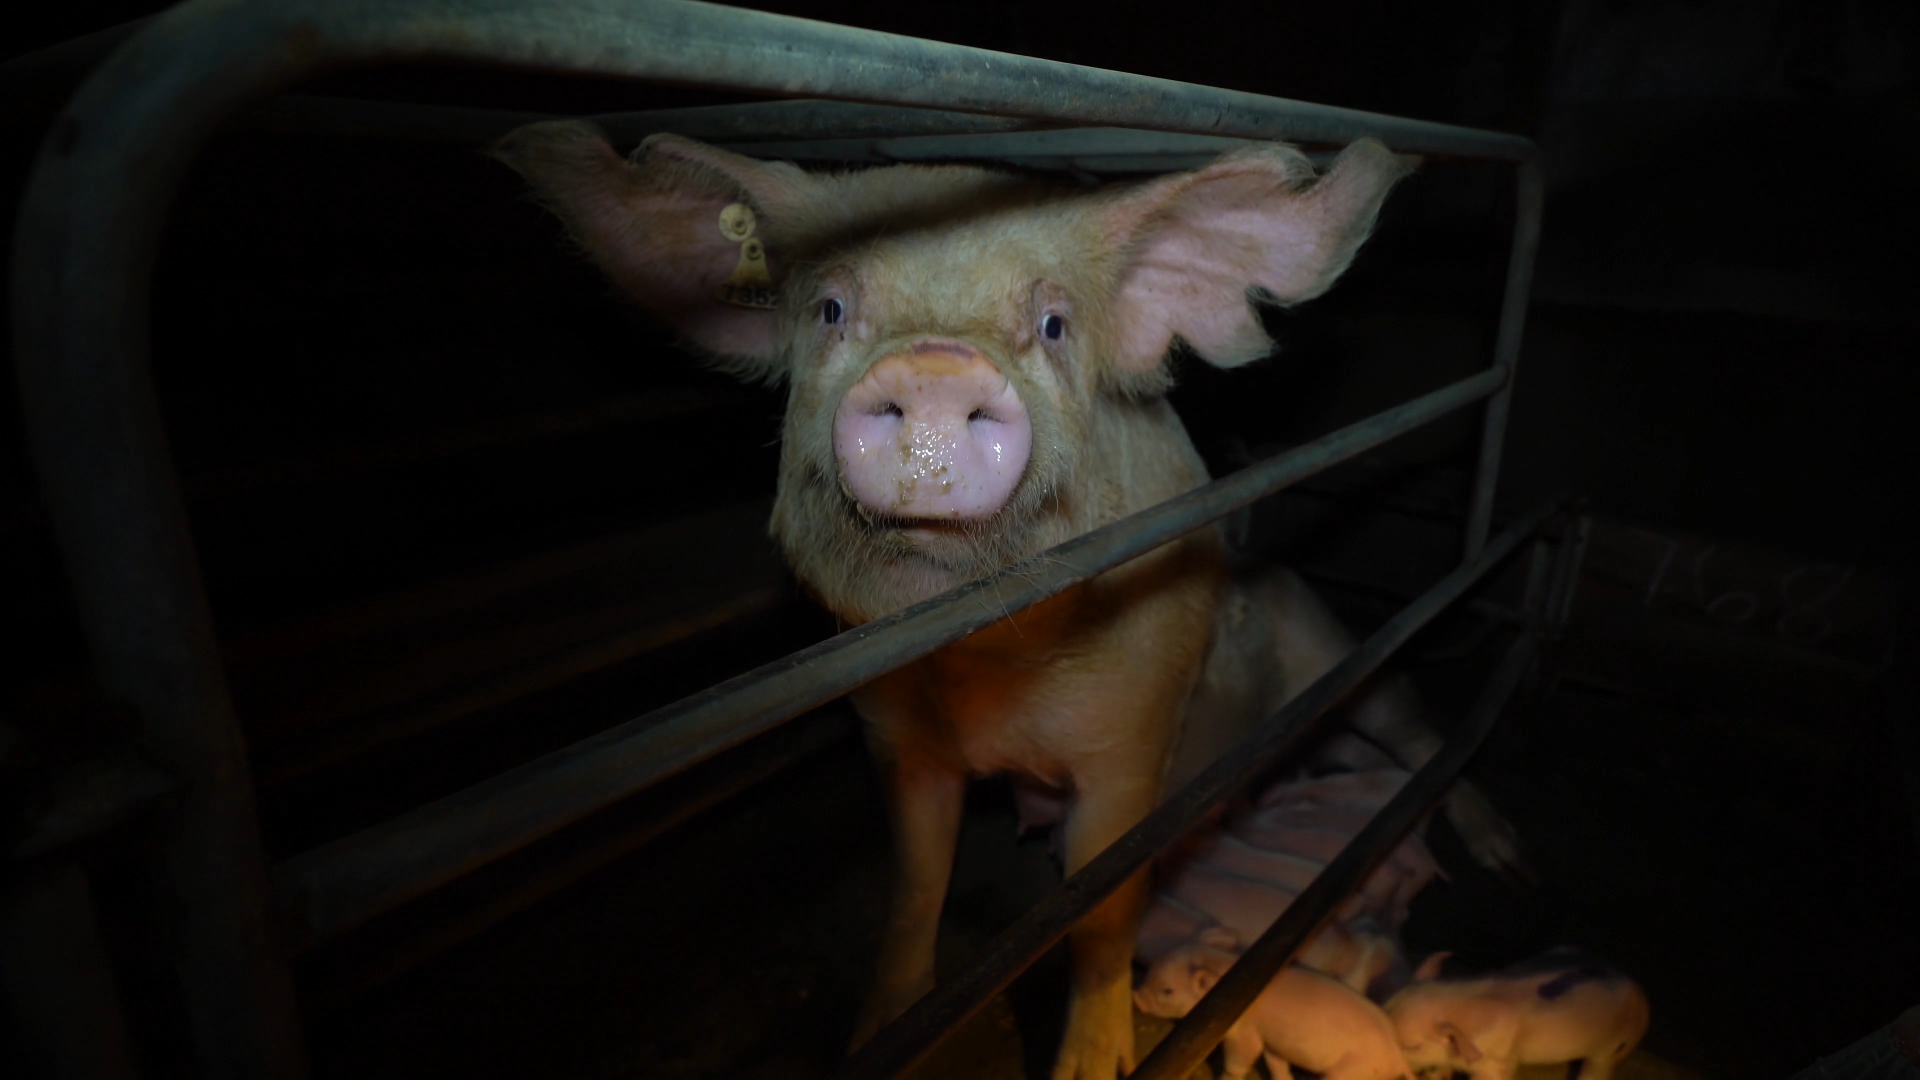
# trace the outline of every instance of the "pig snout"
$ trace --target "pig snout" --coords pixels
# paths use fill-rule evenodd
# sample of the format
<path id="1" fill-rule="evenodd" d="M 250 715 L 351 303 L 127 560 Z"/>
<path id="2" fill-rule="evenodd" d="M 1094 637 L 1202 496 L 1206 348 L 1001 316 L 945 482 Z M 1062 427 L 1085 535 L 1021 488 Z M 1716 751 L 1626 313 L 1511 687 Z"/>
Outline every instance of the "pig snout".
<path id="1" fill-rule="evenodd" d="M 977 348 L 953 339 L 922 339 L 882 359 L 843 396 L 834 420 L 833 446 L 848 490 L 868 511 L 891 518 L 962 520 L 988 517 L 1004 506 L 1026 467 L 1033 437 L 1027 409 L 1005 374 Z"/>

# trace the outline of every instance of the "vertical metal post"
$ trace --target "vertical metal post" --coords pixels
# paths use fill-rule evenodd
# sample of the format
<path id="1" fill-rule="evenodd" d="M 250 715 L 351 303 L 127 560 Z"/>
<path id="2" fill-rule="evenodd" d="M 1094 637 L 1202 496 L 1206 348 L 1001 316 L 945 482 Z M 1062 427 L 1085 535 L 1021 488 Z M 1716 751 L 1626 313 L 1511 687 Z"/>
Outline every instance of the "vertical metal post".
<path id="1" fill-rule="evenodd" d="M 69 863 L 29 868 L 17 878 L 0 885 L 0 994 L 28 1060 L 14 1063 L 28 1077 L 129 1080 L 137 1075 L 132 1048 L 107 952 L 99 935 L 87 879 L 78 867 Z"/>
<path id="2" fill-rule="evenodd" d="M 1488 401 L 1467 524 L 1464 561 L 1470 561 L 1478 555 L 1489 536 L 1495 489 L 1500 469 L 1505 432 L 1522 337 L 1540 231 L 1544 192 L 1543 172 L 1537 155 L 1523 161 L 1518 165 L 1515 227 L 1492 367 L 1505 373 L 1506 385 Z"/>
<path id="3" fill-rule="evenodd" d="M 297 1079 L 306 1075 L 305 1053 L 291 976 L 270 931 L 267 880 L 243 738 L 233 712 L 171 462 L 146 371 L 87 363 L 116 350 L 107 341 L 122 332 L 144 339 L 144 285 L 122 304 L 94 332 L 15 324 L 23 390 L 47 405 L 28 417 L 45 496 L 88 636 L 95 677 L 104 696 L 131 704 L 151 752 L 183 785 L 175 809 L 157 823 L 148 865 L 156 878 L 164 943 L 188 1010 L 200 1077 Z M 118 444 L 90 446 L 48 430 L 67 422 L 82 430 L 117 425 L 130 436 Z M 86 391 L 51 392 L 48 381 L 98 380 Z M 25 358 L 63 355 L 72 362 L 36 365 Z"/>
<path id="4" fill-rule="evenodd" d="M 109 124 L 80 121 L 90 108 L 71 104 L 46 137 L 18 219 L 12 276 L 15 354 L 28 436 L 43 498 L 66 566 L 101 696 L 132 708 L 152 755 L 183 785 L 175 810 L 157 825 L 149 854 L 167 952 L 188 1012 L 201 1078 L 302 1078 L 308 1068 L 291 977 L 270 929 L 266 870 L 244 742 L 235 717 L 148 365 L 151 270 L 168 201 L 192 151 L 149 155 L 143 177 L 88 163 L 97 145 L 123 137 Z M 95 76 L 76 95 L 77 104 L 113 95 L 115 88 Z M 87 230 L 86 225 L 121 228 L 114 241 Z M 190 121 L 210 129 L 212 116 Z"/>

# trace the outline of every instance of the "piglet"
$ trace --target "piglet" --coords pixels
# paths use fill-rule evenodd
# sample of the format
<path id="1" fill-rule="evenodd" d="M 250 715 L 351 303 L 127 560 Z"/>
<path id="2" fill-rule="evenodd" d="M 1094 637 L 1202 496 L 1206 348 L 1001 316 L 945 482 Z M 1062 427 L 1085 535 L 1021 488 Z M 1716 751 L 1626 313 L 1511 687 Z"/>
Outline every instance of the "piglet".
<path id="1" fill-rule="evenodd" d="M 1649 1005 L 1643 992 L 1630 978 L 1575 950 L 1558 950 L 1492 975 L 1466 979 L 1443 979 L 1438 976 L 1446 952 L 1430 957 L 1415 974 L 1415 982 L 1390 998 L 1385 1008 L 1397 1030 L 1399 1043 L 1413 1067 L 1465 1071 L 1476 1080 L 1510 1080 L 1520 1065 L 1546 1065 L 1580 1061 L 1577 1080 L 1606 1080 L 1643 1037 L 1649 1021 Z"/>
<path id="2" fill-rule="evenodd" d="M 1247 1012 L 1236 1021 L 1224 1038 L 1224 1080 L 1242 1080 L 1263 1056 L 1274 1080 L 1291 1080 L 1293 1065 L 1319 1074 L 1327 1080 L 1410 1080 L 1411 1071 L 1397 1044 L 1393 1024 L 1379 1007 L 1337 980 L 1291 964 L 1275 976 Z M 1236 960 L 1239 939 L 1230 932 L 1215 928 L 1158 960 L 1135 993 L 1135 1007 L 1152 1016 L 1183 1018 Z"/>

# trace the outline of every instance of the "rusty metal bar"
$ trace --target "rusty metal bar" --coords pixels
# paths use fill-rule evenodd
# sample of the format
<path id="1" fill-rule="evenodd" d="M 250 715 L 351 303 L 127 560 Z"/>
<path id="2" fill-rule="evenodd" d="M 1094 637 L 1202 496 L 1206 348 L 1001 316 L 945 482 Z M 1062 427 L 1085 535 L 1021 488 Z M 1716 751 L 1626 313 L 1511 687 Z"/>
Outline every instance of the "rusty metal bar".
<path id="1" fill-rule="evenodd" d="M 1551 503 L 1523 519 L 1484 547 L 1478 557 L 1452 572 L 1369 637 L 1359 647 L 1266 722 L 1259 731 L 1183 787 L 1001 934 L 982 960 L 956 979 L 941 983 L 862 1048 L 834 1074 L 835 1080 L 887 1080 L 905 1073 L 1067 933 L 1075 923 L 1212 810 L 1310 742 L 1321 720 L 1419 630 L 1537 531 L 1557 509 Z M 1327 910 L 1341 897 L 1326 897 Z M 1297 909 L 1307 900 L 1304 894 L 1292 905 Z"/>
<path id="2" fill-rule="evenodd" d="M 1293 902 L 1131 1074 L 1135 1080 L 1181 1080 L 1198 1065 L 1346 896 L 1357 887 L 1445 791 L 1483 743 L 1536 658 L 1538 641 L 1531 630 L 1523 632 L 1509 649 L 1460 728 Z"/>
<path id="3" fill-rule="evenodd" d="M 1516 196 L 1516 215 L 1506 283 L 1492 366 L 1506 374 L 1506 386 L 1487 403 L 1483 424 L 1482 437 L 1467 523 L 1464 557 L 1469 560 L 1478 554 L 1490 531 L 1495 490 L 1503 453 L 1504 439 L 1531 286 L 1533 267 L 1538 248 L 1544 197 L 1544 173 L 1537 158 L 1529 158 L 1519 163 Z"/>
<path id="4" fill-rule="evenodd" d="M 847 632 L 388 821 L 289 859 L 273 869 L 284 939 L 295 950 L 340 934 L 378 915 L 892 670 L 1311 475 L 1495 392 L 1500 373 L 1488 370 L 1055 547 L 989 576 Z"/>

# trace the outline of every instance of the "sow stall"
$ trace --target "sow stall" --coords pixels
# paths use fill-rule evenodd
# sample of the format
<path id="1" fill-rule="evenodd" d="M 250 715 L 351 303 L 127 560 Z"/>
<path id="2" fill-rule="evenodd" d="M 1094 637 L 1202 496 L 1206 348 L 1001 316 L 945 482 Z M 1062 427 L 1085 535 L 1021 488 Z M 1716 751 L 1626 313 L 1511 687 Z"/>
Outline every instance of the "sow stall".
<path id="1" fill-rule="evenodd" d="M 131 709 L 167 774 L 121 770 L 88 821 L 108 822 L 168 791 L 160 851 L 169 946 L 187 998 L 196 1056 L 205 1075 L 299 1076 L 307 1068 L 288 961 L 963 636 L 1445 415 L 1485 403 L 1461 564 L 1265 726 L 1260 735 L 1182 790 L 1007 931 L 978 966 L 941 986 L 840 1068 L 845 1078 L 899 1076 L 1056 942 L 1078 919 L 1212 808 L 1309 743 L 1324 717 L 1415 633 L 1523 547 L 1530 547 L 1524 611 L 1502 613 L 1523 629 L 1458 733 L 1140 1067 L 1141 1077 L 1182 1076 L 1463 767 L 1566 614 L 1581 548 L 1577 527 L 1545 540 L 1562 508 L 1541 507 L 1493 534 L 1493 503 L 1542 207 L 1538 151 L 1524 138 L 1111 72 L 682 0 L 401 0 L 360 3 L 283 0 L 237 5 L 191 0 L 121 36 L 50 127 L 25 194 L 12 262 L 16 352 L 32 453 L 84 624 L 100 694 Z M 249 774 L 148 369 L 150 276 L 167 209 L 195 156 L 223 124 L 483 141 L 542 115 L 273 95 L 317 74 L 346 67 L 422 60 L 628 78 L 765 96 L 769 102 L 592 117 L 622 145 L 667 130 L 761 157 L 836 164 L 965 159 L 1103 175 L 1187 168 L 1248 139 L 1281 139 L 1324 150 L 1370 135 L 1405 154 L 1511 163 L 1518 172 L 1515 226 L 1494 353 L 1487 369 L 949 593 L 837 636 L 398 817 L 268 867 L 261 849 Z M 7 899 L 17 982 L 42 981 L 31 1027 L 74 1075 L 131 1075 L 133 1067 L 82 878 L 60 851 L 85 829 L 54 822 L 11 854 L 36 860 Z"/>

